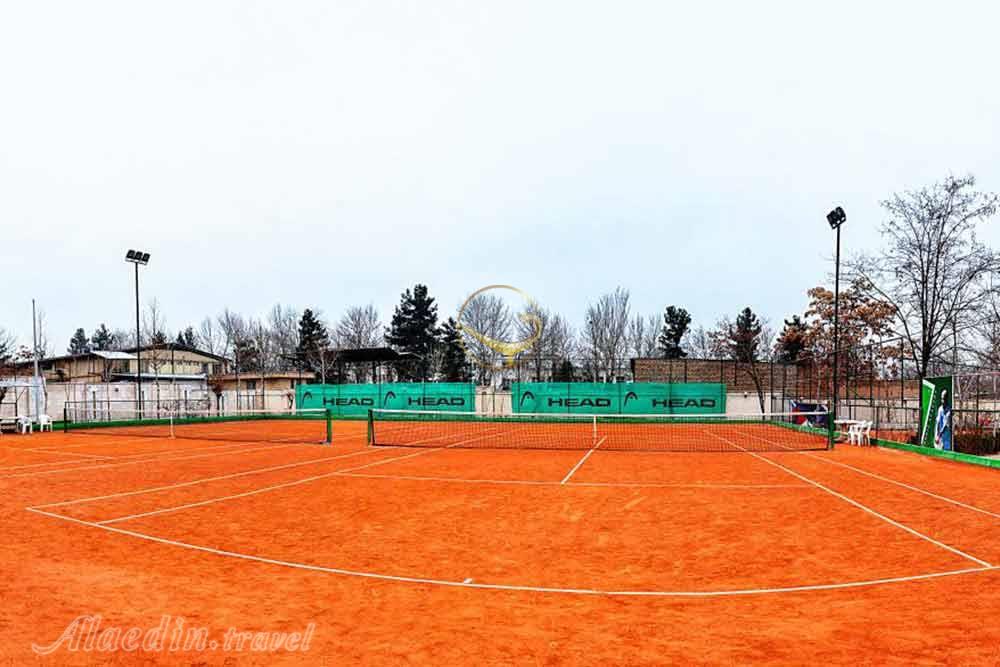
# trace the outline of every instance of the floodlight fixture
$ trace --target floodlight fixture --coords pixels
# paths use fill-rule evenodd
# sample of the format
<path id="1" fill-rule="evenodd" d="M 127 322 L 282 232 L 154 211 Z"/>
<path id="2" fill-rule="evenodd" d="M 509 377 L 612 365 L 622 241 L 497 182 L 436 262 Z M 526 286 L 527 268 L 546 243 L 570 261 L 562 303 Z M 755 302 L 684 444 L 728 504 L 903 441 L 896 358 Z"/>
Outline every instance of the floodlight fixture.
<path id="1" fill-rule="evenodd" d="M 827 220 L 832 230 L 833 229 L 838 229 L 846 220 L 846 214 L 842 207 L 838 206 L 827 214 Z"/>

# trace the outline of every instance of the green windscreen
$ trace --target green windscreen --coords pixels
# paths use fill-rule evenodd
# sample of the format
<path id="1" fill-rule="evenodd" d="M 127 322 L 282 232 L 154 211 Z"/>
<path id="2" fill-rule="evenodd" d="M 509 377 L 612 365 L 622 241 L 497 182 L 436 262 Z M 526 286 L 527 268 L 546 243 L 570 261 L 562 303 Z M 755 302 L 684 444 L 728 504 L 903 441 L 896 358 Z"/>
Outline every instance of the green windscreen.
<path id="1" fill-rule="evenodd" d="M 346 384 L 338 385 L 322 384 L 298 385 L 296 393 L 296 405 L 299 409 L 326 408 L 336 417 L 367 417 L 369 409 L 426 410 L 470 412 L 475 410 L 475 386 L 470 383 L 387 383 L 383 384 Z"/>
<path id="2" fill-rule="evenodd" d="M 726 385 L 718 383 L 514 383 L 512 387 L 513 412 L 518 413 L 621 414 L 725 414 Z"/>

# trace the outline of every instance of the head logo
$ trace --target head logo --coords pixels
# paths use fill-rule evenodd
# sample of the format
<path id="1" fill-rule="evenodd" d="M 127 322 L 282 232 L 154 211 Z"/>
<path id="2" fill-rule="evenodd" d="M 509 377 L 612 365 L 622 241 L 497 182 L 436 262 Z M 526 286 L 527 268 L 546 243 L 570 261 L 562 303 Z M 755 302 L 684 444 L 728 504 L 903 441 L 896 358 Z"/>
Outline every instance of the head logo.
<path id="1" fill-rule="evenodd" d="M 524 391 L 521 395 L 519 402 L 519 408 L 524 406 L 525 401 L 530 399 L 533 403 L 536 399 L 535 395 L 530 391 Z"/>
<path id="2" fill-rule="evenodd" d="M 638 397 L 636 393 L 632 391 L 626 393 L 623 405 L 627 406 L 630 400 L 638 400 Z"/>
<path id="3" fill-rule="evenodd" d="M 386 407 L 389 403 L 390 400 L 396 399 L 396 395 L 392 390 L 387 391 L 383 399 L 383 407 Z"/>
<path id="4" fill-rule="evenodd" d="M 308 391 L 307 391 L 302 394 L 303 403 L 304 402 L 310 401 L 313 397 L 313 396 L 312 392 Z"/>
<path id="5" fill-rule="evenodd" d="M 461 334 L 461 343 L 468 357 L 481 366 L 492 369 L 511 368 L 516 356 L 532 348 L 542 334 L 543 323 L 534 300 L 520 289 L 507 285 L 489 285 L 474 292 L 466 299 L 459 310 L 457 321 L 457 328 Z M 523 303 L 523 311 L 515 315 L 521 324 L 518 328 L 524 337 L 520 340 L 508 341 L 511 322 L 511 310 L 500 294 L 485 294 L 488 292 L 513 292 Z M 498 365 L 497 358 L 503 362 Z"/>

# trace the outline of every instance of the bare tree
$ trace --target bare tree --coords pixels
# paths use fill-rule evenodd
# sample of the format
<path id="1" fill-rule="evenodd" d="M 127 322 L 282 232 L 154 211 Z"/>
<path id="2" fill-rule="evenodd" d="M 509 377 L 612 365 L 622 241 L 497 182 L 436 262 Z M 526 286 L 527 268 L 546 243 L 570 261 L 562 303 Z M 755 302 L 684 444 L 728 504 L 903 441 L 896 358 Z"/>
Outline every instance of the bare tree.
<path id="1" fill-rule="evenodd" d="M 299 337 L 298 322 L 300 315 L 294 308 L 284 307 L 280 304 L 275 304 L 268 315 L 268 323 L 279 365 L 281 369 L 287 369 L 292 366 L 294 357 L 299 344 Z"/>
<path id="2" fill-rule="evenodd" d="M 521 356 L 533 370 L 536 381 L 549 381 L 560 363 L 571 358 L 575 352 L 574 335 L 565 318 L 534 303 L 529 303 L 522 314 L 515 321 L 515 329 L 519 340 L 525 341 L 534 338 L 534 343 Z"/>
<path id="3" fill-rule="evenodd" d="M 370 303 L 366 306 L 357 306 L 349 307 L 338 323 L 335 329 L 336 337 L 340 346 L 349 349 L 356 349 L 376 347 L 383 341 L 382 326 L 377 309 Z"/>
<path id="4" fill-rule="evenodd" d="M 197 339 L 199 348 L 211 354 L 222 356 L 224 354 L 225 336 L 220 327 L 212 317 L 205 317 L 202 321 L 199 326 Z"/>
<path id="5" fill-rule="evenodd" d="M 14 356 L 16 344 L 16 339 L 14 335 L 6 329 L 0 326 L 0 364 L 6 363 Z"/>
<path id="6" fill-rule="evenodd" d="M 15 336 L 5 328 L 0 327 L 0 378 L 12 374 L 12 369 L 10 365 L 15 356 L 16 340 Z M 4 400 L 9 388 L 0 382 L 0 404 Z"/>
<path id="7" fill-rule="evenodd" d="M 156 297 L 149 300 L 142 321 L 142 329 L 143 343 L 148 344 L 158 344 L 167 342 L 169 336 L 165 326 L 165 319 L 160 305 Z"/>
<path id="8" fill-rule="evenodd" d="M 477 381 L 482 385 L 494 377 L 494 371 L 503 361 L 503 357 L 492 342 L 508 340 L 512 332 L 514 320 L 513 314 L 504 299 L 494 294 L 484 293 L 476 296 L 465 305 L 461 322 L 463 337 L 468 357 L 477 367 Z"/>
<path id="9" fill-rule="evenodd" d="M 576 332 L 562 315 L 554 314 L 545 329 L 546 345 L 548 352 L 553 358 L 563 360 L 570 360 L 578 354 L 578 348 Z"/>
<path id="10" fill-rule="evenodd" d="M 39 360 L 49 357 L 52 350 L 48 336 L 46 313 L 43 309 L 39 308 L 36 313 L 36 341 L 34 345 L 35 354 Z"/>
<path id="11" fill-rule="evenodd" d="M 142 319 L 142 335 L 143 341 L 139 344 L 148 348 L 143 352 L 142 357 L 154 375 L 158 376 L 170 353 L 160 347 L 168 342 L 169 336 L 165 328 L 165 319 L 160 305 L 157 299 L 153 298 L 148 303 Z"/>
<path id="12" fill-rule="evenodd" d="M 262 372 L 272 372 L 278 369 L 280 362 L 279 354 L 272 331 L 267 324 L 260 320 L 251 318 L 248 322 L 247 336 L 252 348 L 252 353 L 255 357 L 253 361 L 253 369 Z"/>
<path id="13" fill-rule="evenodd" d="M 221 339 L 223 342 L 221 356 L 227 356 L 233 353 L 237 344 L 248 339 L 248 328 L 246 320 L 243 316 L 226 308 L 217 318 L 217 322 L 222 334 Z"/>
<path id="14" fill-rule="evenodd" d="M 1000 256 L 976 238 L 976 226 L 996 214 L 1000 195 L 975 191 L 975 178 L 968 176 L 963 178 L 950 177 L 929 187 L 896 195 L 881 204 L 889 216 L 880 229 L 887 246 L 875 253 L 861 255 L 847 264 L 849 272 L 858 278 L 862 289 L 890 304 L 895 313 L 891 332 L 903 338 L 921 377 L 926 376 L 932 361 L 950 348 L 957 337 L 971 331 L 979 324 L 990 294 L 989 277 L 1000 268 Z"/>
<path id="15" fill-rule="evenodd" d="M 628 332 L 629 354 L 634 357 L 652 357 L 657 355 L 657 349 L 660 318 L 655 314 L 644 317 L 637 313 L 630 322 Z"/>
<path id="16" fill-rule="evenodd" d="M 601 296 L 596 302 L 589 305 L 586 312 L 584 336 L 588 351 L 593 356 L 595 381 L 597 374 L 602 374 L 606 382 L 614 378 L 628 350 L 628 325 L 630 317 L 629 291 L 619 287 L 615 291 Z"/>
<path id="17" fill-rule="evenodd" d="M 689 330 L 686 334 L 682 342 L 682 346 L 690 358 L 697 359 L 718 359 L 723 358 L 724 352 L 720 348 L 712 334 L 712 332 L 703 326 L 699 326 Z"/>
<path id="18" fill-rule="evenodd" d="M 993 368 L 1000 368 L 1000 288 L 992 287 L 985 303 L 982 315 L 979 319 L 972 338 L 972 342 L 968 351 L 981 365 Z"/>

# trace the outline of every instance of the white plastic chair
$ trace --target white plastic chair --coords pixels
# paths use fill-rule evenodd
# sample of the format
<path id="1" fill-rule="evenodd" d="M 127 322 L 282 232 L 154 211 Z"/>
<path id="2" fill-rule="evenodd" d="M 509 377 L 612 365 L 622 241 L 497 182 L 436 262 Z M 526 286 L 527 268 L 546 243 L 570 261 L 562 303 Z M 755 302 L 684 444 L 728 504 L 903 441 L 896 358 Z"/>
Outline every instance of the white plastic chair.
<path id="1" fill-rule="evenodd" d="M 43 414 L 39 416 L 39 432 L 45 432 L 46 428 L 51 432 L 53 431 L 53 421 L 51 417 L 47 414 Z"/>
<path id="2" fill-rule="evenodd" d="M 871 446 L 871 430 L 873 426 L 873 421 L 864 421 L 859 436 L 859 445 L 862 437 L 865 445 Z"/>
<path id="3" fill-rule="evenodd" d="M 27 417 L 17 417 L 17 425 L 18 431 L 22 434 L 29 434 L 33 432 L 33 424 L 31 419 Z"/>

